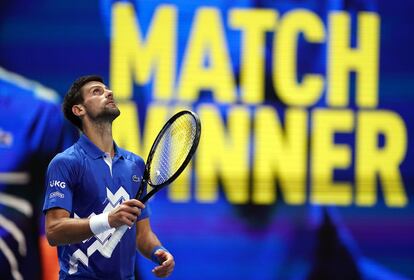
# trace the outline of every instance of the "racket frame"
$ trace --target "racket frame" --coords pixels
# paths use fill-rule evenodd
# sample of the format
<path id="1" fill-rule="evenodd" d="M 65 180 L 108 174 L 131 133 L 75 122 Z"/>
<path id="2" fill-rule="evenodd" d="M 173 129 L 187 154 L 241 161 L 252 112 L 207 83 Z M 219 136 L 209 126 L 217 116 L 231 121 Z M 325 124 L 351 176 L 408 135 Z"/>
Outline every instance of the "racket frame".
<path id="1" fill-rule="evenodd" d="M 193 112 L 189 110 L 182 110 L 171 117 L 165 124 L 158 134 L 152 145 L 146 161 L 144 173 L 142 177 L 140 187 L 135 198 L 142 202 L 142 203 L 146 203 L 153 195 L 167 185 L 174 181 L 181 173 L 186 167 L 192 158 L 198 146 L 200 138 L 201 132 L 201 123 L 198 115 Z M 181 165 L 173 175 L 167 180 L 160 184 L 153 184 L 149 178 L 150 174 L 151 163 L 155 152 L 164 134 L 175 120 L 185 114 L 190 114 L 194 118 L 196 125 L 196 133 L 193 144 L 185 159 Z M 154 188 L 142 198 L 141 197 L 147 185 L 148 184 Z"/>
<path id="2" fill-rule="evenodd" d="M 200 139 L 201 129 L 201 125 L 200 121 L 198 117 L 194 112 L 188 110 L 184 110 L 177 113 L 170 118 L 166 123 L 158 134 L 150 150 L 145 167 L 144 173 L 141 182 L 140 187 L 135 198 L 139 200 L 144 203 L 153 195 L 165 186 L 169 184 L 178 177 L 187 165 L 191 159 L 197 148 Z M 156 148 L 165 132 L 172 123 L 179 117 L 184 114 L 191 114 L 195 120 L 196 124 L 196 133 L 193 144 L 186 158 L 180 167 L 169 179 L 162 183 L 157 185 L 154 185 L 148 180 L 149 176 L 151 162 Z M 127 224 L 117 228 L 110 238 L 100 251 L 102 255 L 106 258 L 110 258 L 115 248 L 128 228 Z M 142 199 L 140 198 L 147 184 L 149 184 L 155 188 L 145 195 Z"/>

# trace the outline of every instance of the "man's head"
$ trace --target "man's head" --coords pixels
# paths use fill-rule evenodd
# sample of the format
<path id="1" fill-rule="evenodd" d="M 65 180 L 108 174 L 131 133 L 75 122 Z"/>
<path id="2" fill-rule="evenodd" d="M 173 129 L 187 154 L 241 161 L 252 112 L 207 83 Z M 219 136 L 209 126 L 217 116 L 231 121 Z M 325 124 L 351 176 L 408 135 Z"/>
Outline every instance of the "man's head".
<path id="1" fill-rule="evenodd" d="M 115 118 L 119 116 L 120 112 L 114 101 L 112 91 L 107 88 L 104 83 L 102 78 L 100 76 L 92 75 L 83 76 L 74 81 L 64 98 L 62 109 L 65 116 L 69 121 L 81 130 L 83 130 L 83 125 L 82 121 L 86 118 L 92 121 L 100 122 L 101 121 L 108 121 L 112 122 Z"/>

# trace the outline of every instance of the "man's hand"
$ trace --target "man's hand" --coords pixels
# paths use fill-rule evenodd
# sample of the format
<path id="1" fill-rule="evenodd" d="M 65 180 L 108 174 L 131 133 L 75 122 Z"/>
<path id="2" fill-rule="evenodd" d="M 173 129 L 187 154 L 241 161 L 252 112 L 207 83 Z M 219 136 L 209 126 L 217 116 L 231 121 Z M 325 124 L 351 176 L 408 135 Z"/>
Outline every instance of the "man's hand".
<path id="1" fill-rule="evenodd" d="M 141 214 L 141 210 L 145 208 L 145 205 L 141 202 L 135 199 L 131 199 L 123 202 L 123 203 L 115 208 L 109 213 L 108 218 L 109 225 L 112 227 L 119 227 L 123 225 L 126 225 L 130 227 L 134 224 L 138 216 Z"/>
<path id="2" fill-rule="evenodd" d="M 173 272 L 175 265 L 174 257 L 168 252 L 161 249 L 160 249 L 155 252 L 156 257 L 160 260 L 160 265 L 155 267 L 152 271 L 155 275 L 156 276 L 160 278 L 164 278 L 167 277 Z"/>

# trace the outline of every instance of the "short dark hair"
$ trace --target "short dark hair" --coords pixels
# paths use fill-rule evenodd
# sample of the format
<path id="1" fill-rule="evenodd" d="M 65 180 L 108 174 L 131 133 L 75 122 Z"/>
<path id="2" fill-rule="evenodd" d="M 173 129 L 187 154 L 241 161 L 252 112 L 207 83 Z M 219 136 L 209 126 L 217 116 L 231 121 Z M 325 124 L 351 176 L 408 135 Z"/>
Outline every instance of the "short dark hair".
<path id="1" fill-rule="evenodd" d="M 64 114 L 65 118 L 81 130 L 82 130 L 82 123 L 81 119 L 77 116 L 73 114 L 72 109 L 74 105 L 80 104 L 84 101 L 81 90 L 83 86 L 89 82 L 93 81 L 97 81 L 103 83 L 104 83 L 102 77 L 95 75 L 85 75 L 87 76 L 82 76 L 76 79 L 72 84 L 65 96 L 62 105 L 62 110 Z"/>

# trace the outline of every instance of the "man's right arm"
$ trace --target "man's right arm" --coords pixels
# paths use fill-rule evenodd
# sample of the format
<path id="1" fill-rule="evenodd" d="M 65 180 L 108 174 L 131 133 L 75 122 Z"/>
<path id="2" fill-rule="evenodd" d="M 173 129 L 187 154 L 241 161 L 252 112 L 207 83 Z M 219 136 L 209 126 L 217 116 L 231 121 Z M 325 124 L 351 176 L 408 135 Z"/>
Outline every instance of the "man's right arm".
<path id="1" fill-rule="evenodd" d="M 91 237 L 94 235 L 90 228 L 89 223 L 89 219 L 78 219 L 70 218 L 70 214 L 67 210 L 60 208 L 54 208 L 46 211 L 46 220 L 45 222 L 47 239 L 50 245 L 54 246 L 74 243 L 78 243 Z"/>
<path id="2" fill-rule="evenodd" d="M 60 208 L 52 208 L 46 211 L 46 219 L 45 224 L 46 230 L 46 234 L 49 244 L 53 246 L 77 243 L 81 242 L 95 235 L 94 234 L 91 229 L 90 223 L 90 219 L 86 218 L 70 218 L 70 214 L 67 210 Z M 113 209 L 108 215 L 108 222 L 110 227 L 118 227 L 124 225 L 132 226 L 135 222 L 137 218 L 141 213 L 141 209 L 146 207 L 139 200 L 132 199 L 122 203 L 122 204 Z"/>

